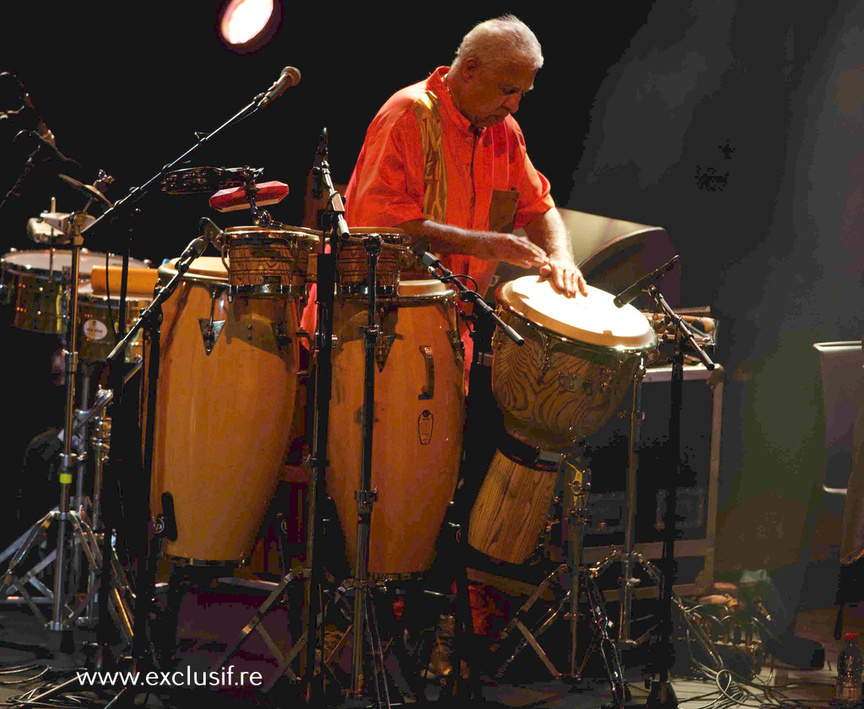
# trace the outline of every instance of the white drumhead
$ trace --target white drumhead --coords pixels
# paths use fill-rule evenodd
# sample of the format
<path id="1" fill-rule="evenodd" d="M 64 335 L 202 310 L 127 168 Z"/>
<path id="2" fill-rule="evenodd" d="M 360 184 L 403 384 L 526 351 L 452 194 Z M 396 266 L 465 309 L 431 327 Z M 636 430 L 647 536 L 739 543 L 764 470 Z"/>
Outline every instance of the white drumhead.
<path id="1" fill-rule="evenodd" d="M 497 298 L 531 321 L 563 336 L 587 343 L 609 347 L 639 348 L 651 346 L 655 339 L 655 334 L 646 317 L 630 304 L 618 309 L 613 302 L 614 296 L 602 290 L 589 285 L 587 297 L 580 294 L 570 298 L 556 291 L 547 280 L 532 276 L 525 276 L 504 284 L 498 289 Z"/>
<path id="2" fill-rule="evenodd" d="M 429 296 L 451 291 L 449 287 L 437 279 L 420 279 L 416 280 L 400 280 L 397 293 L 401 296 Z"/>
<path id="3" fill-rule="evenodd" d="M 71 270 L 72 258 L 72 250 L 54 250 L 52 259 L 51 249 L 39 250 L 17 251 L 10 252 L 2 257 L 3 264 L 10 270 L 14 271 L 29 272 L 37 275 L 41 273 L 48 274 L 50 270 L 61 273 L 64 269 Z M 79 270 L 82 278 L 89 278 L 94 266 L 106 264 L 106 254 L 82 249 L 79 260 Z M 122 267 L 123 257 L 118 255 L 108 254 L 108 266 Z M 130 266 L 144 268 L 148 267 L 145 262 L 130 258 Z"/>

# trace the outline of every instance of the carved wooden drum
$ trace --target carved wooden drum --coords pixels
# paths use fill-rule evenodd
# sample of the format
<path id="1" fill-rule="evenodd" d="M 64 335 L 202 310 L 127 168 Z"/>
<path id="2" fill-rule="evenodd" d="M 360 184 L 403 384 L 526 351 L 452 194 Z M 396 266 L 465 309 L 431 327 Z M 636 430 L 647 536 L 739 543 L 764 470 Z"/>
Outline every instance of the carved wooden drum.
<path id="1" fill-rule="evenodd" d="M 545 522 L 557 478 L 557 466 L 542 461 L 538 451 L 565 452 L 582 438 L 599 430 L 612 416 L 632 382 L 644 355 L 656 347 L 657 337 L 645 316 L 629 304 L 617 309 L 610 294 L 588 285 L 588 295 L 569 298 L 555 291 L 547 280 L 526 276 L 501 285 L 496 293 L 499 316 L 526 340 L 520 347 L 498 329 L 493 339 L 492 389 L 508 435 L 524 446 L 499 446 L 471 513 L 468 544 L 492 557 L 521 564 L 529 555 Z"/>
<path id="2" fill-rule="evenodd" d="M 282 297 L 303 298 L 305 295 L 309 256 L 317 247 L 321 233 L 300 227 L 236 226 L 226 228 L 223 232 L 223 254 L 227 254 L 227 266 L 231 295 L 243 295 L 252 298 L 277 298 Z"/>

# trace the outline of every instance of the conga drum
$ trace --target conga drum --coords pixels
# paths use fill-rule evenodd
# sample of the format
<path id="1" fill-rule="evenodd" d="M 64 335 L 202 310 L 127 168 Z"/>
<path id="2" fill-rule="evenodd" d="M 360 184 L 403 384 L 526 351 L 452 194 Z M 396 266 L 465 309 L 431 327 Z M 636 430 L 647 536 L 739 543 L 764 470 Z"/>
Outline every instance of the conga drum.
<path id="1" fill-rule="evenodd" d="M 294 412 L 298 373 L 297 313 L 290 299 L 229 297 L 228 273 L 220 257 L 198 257 L 163 306 L 154 428 L 152 491 L 154 514 L 162 514 L 162 494 L 171 494 L 178 538 L 166 544 L 165 555 L 189 564 L 241 563 L 248 559 L 284 465 Z M 160 281 L 164 284 L 177 273 L 175 260 L 159 268 Z"/>
<path id="2" fill-rule="evenodd" d="M 548 281 L 530 275 L 501 285 L 496 292 L 499 316 L 526 340 L 520 347 L 498 330 L 493 339 L 492 390 L 502 414 L 506 434 L 512 439 L 497 449 L 470 515 L 468 544 L 492 558 L 519 564 L 529 557 L 544 526 L 557 480 L 557 467 L 553 453 L 564 453 L 582 438 L 597 431 L 609 420 L 625 395 L 644 356 L 656 347 L 657 337 L 645 316 L 629 304 L 617 309 L 610 294 L 588 285 L 588 295 L 568 298 L 554 290 Z"/>
<path id="3" fill-rule="evenodd" d="M 378 491 L 371 515 L 368 572 L 378 577 L 401 578 L 426 571 L 431 566 L 436 541 L 457 481 L 461 452 L 464 409 L 463 351 L 458 331 L 457 294 L 436 280 L 400 281 L 398 295 L 378 301 L 381 332 L 377 348 L 372 447 L 371 489 Z M 362 411 L 364 396 L 365 341 L 361 328 L 367 324 L 367 301 L 363 298 L 340 298 L 334 313 L 333 387 L 330 407 L 328 491 L 334 501 L 344 534 L 349 562 L 354 568 L 357 548 L 357 504 L 354 492 L 359 489 L 363 447 Z"/>
<path id="4" fill-rule="evenodd" d="M 231 226 L 222 231 L 222 250 L 225 255 L 231 294 L 247 296 L 251 298 L 305 298 L 309 257 L 319 242 L 320 232 L 300 227 L 250 226 Z"/>

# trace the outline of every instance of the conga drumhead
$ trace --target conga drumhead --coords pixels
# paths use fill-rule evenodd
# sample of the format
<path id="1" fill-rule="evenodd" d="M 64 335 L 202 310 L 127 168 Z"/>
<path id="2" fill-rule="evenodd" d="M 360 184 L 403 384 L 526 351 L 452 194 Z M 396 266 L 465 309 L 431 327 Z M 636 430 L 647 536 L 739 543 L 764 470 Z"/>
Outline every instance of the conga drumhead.
<path id="1" fill-rule="evenodd" d="M 613 304 L 614 296 L 600 289 L 587 285 L 588 296 L 578 295 L 571 298 L 556 291 L 547 280 L 542 280 L 534 276 L 525 276 L 501 285 L 497 295 L 498 299 L 531 321 L 566 338 L 602 347 L 618 347 L 639 349 L 653 346 L 655 334 L 646 317 L 629 304 L 619 308 Z"/>
<path id="2" fill-rule="evenodd" d="M 206 256 L 201 256 L 192 261 L 186 274 L 189 277 L 196 277 L 195 280 L 206 280 L 223 281 L 227 282 L 227 270 L 225 265 L 220 257 Z M 177 273 L 177 263 L 180 258 L 175 258 L 159 267 L 159 273 L 170 278 Z"/>

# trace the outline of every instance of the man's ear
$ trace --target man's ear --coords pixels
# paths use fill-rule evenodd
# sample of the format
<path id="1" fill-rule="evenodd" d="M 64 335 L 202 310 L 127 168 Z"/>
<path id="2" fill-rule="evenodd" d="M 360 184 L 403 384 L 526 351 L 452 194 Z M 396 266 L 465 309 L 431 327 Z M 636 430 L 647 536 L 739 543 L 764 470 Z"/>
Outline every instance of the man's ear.
<path id="1" fill-rule="evenodd" d="M 475 57 L 471 57 L 462 62 L 461 67 L 461 78 L 466 81 L 469 81 L 478 75 L 481 67 L 481 63 L 479 59 Z"/>

